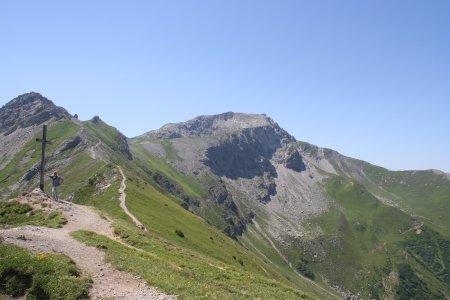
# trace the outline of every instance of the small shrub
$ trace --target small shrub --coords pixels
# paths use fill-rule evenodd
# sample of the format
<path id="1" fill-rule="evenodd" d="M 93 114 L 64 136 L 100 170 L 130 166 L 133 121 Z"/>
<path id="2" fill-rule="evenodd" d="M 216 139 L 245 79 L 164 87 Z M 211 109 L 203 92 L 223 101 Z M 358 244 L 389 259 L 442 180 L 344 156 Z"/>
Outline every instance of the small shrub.
<path id="1" fill-rule="evenodd" d="M 315 275 L 311 269 L 308 264 L 309 262 L 305 258 L 301 258 L 296 267 L 297 271 L 306 277 L 312 280 L 315 280 Z"/>
<path id="2" fill-rule="evenodd" d="M 179 236 L 183 238 L 184 238 L 185 235 L 184 234 L 182 231 L 177 229 L 176 231 L 175 229 L 175 233 Z"/>
<path id="3" fill-rule="evenodd" d="M 240 258 L 239 257 L 238 261 L 243 267 L 244 265 L 244 263 L 242 259 Z"/>
<path id="4" fill-rule="evenodd" d="M 127 239 L 129 236 L 129 234 L 123 230 L 121 229 L 123 228 L 115 227 L 114 230 L 114 234 L 119 236 L 122 239 Z"/>

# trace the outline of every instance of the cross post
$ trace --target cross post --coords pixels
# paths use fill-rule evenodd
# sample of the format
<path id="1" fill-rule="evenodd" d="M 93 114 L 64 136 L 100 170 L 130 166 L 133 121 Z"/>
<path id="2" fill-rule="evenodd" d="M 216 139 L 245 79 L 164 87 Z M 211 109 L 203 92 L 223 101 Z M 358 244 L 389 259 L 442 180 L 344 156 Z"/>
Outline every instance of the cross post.
<path id="1" fill-rule="evenodd" d="M 51 144 L 51 142 L 46 140 L 47 125 L 43 125 L 43 134 L 42 139 L 36 138 L 36 141 L 42 143 L 41 161 L 40 172 L 40 186 L 39 186 L 42 191 L 44 191 L 44 180 L 45 160 L 45 155 L 46 143 Z"/>

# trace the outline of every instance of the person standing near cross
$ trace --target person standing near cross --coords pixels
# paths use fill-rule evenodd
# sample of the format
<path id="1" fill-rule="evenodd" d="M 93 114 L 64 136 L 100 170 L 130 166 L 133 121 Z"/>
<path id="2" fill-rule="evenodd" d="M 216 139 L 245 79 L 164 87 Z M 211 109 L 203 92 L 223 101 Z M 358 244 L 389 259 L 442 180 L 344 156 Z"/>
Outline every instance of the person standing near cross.
<path id="1" fill-rule="evenodd" d="M 53 175 L 48 175 L 48 177 L 52 179 L 52 198 L 57 201 L 58 201 L 59 194 L 60 190 L 60 185 L 63 183 L 64 179 L 63 177 L 59 176 L 58 175 L 57 171 L 55 171 L 54 170 Z"/>

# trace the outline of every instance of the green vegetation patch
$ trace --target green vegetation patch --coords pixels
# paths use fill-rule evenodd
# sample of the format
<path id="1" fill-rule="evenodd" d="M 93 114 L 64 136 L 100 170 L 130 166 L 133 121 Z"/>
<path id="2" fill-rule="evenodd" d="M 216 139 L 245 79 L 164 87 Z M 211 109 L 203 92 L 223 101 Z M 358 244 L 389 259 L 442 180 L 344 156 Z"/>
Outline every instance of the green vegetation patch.
<path id="1" fill-rule="evenodd" d="M 5 227 L 18 226 L 27 224 L 29 225 L 42 226 L 46 226 L 52 228 L 59 228 L 68 222 L 67 221 L 60 212 L 50 212 L 42 210 L 33 210 L 29 204 L 23 203 L 23 204 L 16 201 L 0 201 L 0 226 Z"/>
<path id="2" fill-rule="evenodd" d="M 445 261 L 448 254 L 448 239 L 428 226 L 422 226 L 422 234 L 416 234 L 415 228 L 420 222 L 397 208 L 385 205 L 379 201 L 359 183 L 351 179 L 337 176 L 331 176 L 324 185 L 329 195 L 336 200 L 337 207 L 313 220 L 314 224 L 321 227 L 323 234 L 309 242 L 304 248 L 324 249 L 324 256 L 315 259 L 312 252 L 308 257 L 314 270 L 318 273 L 325 275 L 328 279 L 341 285 L 352 291 L 358 291 L 365 297 L 376 299 L 390 296 L 386 295 L 385 282 L 389 282 L 390 272 L 398 272 L 400 277 L 399 285 L 394 287 L 395 297 L 402 299 L 410 299 L 407 290 L 412 290 L 415 296 L 411 299 L 440 299 L 441 295 L 448 292 L 448 268 Z M 417 290 L 413 290 L 412 286 L 416 286 Z"/>
<path id="3" fill-rule="evenodd" d="M 68 257 L 61 255 L 43 253 L 33 254 L 16 246 L 5 244 L 0 244 L 0 293 L 16 297 L 20 297 L 24 296 L 28 299 L 88 299 L 88 292 L 91 284 L 89 279 L 84 277 L 80 277 L 80 272 L 76 265 Z"/>
<path id="4" fill-rule="evenodd" d="M 437 232 L 428 227 L 423 227 L 420 234 L 413 232 L 410 234 L 408 239 L 403 244 L 410 254 L 435 275 L 450 288 L 450 240 L 441 235 Z"/>
<path id="5" fill-rule="evenodd" d="M 430 291 L 427 285 L 416 273 L 413 268 L 407 264 L 402 264 L 398 266 L 399 280 L 399 285 L 397 289 L 397 296 L 399 300 L 411 300 L 415 299 L 419 300 L 426 299 L 434 300 L 445 299 L 444 296 L 439 293 L 434 293 Z"/>
<path id="6" fill-rule="evenodd" d="M 131 145 L 135 161 L 141 165 L 148 175 L 153 175 L 157 173 L 162 174 L 173 182 L 180 186 L 183 192 L 187 195 L 192 198 L 203 198 L 206 194 L 202 187 L 193 180 L 186 176 L 182 174 L 168 164 L 160 160 L 151 154 L 141 146 L 137 145 Z M 150 176 L 150 181 L 153 181 Z"/>
<path id="7" fill-rule="evenodd" d="M 78 189 L 74 191 L 74 201 L 78 204 L 88 205 L 92 205 L 102 194 L 110 190 L 112 185 L 116 188 L 112 194 L 117 194 L 117 179 L 113 182 L 114 173 L 118 177 L 119 175 L 117 170 L 115 170 L 113 165 L 109 164 L 104 164 L 102 165 L 96 164 L 94 168 L 89 169 L 89 172 L 83 173 L 83 175 L 74 180 L 78 181 L 79 187 Z M 101 185 L 105 185 L 110 184 L 111 186 L 101 189 Z"/>
<path id="8" fill-rule="evenodd" d="M 241 265 L 247 262 L 241 258 L 242 264 L 238 261 L 235 266 L 229 265 L 191 251 L 163 242 L 157 238 L 145 238 L 145 234 L 134 232 L 121 228 L 116 230 L 119 235 L 126 238 L 128 242 L 132 242 L 134 246 L 139 247 L 141 251 L 133 249 L 91 232 L 74 232 L 74 237 L 91 246 L 104 245 L 103 249 L 106 253 L 106 259 L 118 269 L 127 271 L 140 275 L 147 283 L 160 287 L 165 293 L 177 295 L 181 299 L 311 299 L 305 294 L 299 290 L 287 286 L 281 283 L 248 271 Z M 234 261 L 231 255 L 230 259 Z"/>
<path id="9" fill-rule="evenodd" d="M 370 165 L 366 165 L 363 172 L 375 183 L 380 186 L 385 190 L 397 196 L 395 200 L 399 201 L 402 206 L 409 209 L 413 213 L 422 215 L 445 229 L 449 233 L 450 223 L 450 218 L 447 217 L 450 215 L 450 181 L 445 175 L 437 173 L 433 171 L 390 171 L 383 168 Z"/>
<path id="10" fill-rule="evenodd" d="M 83 125 L 87 128 L 97 137 L 114 151 L 117 153 L 120 153 L 124 155 L 128 158 L 132 158 L 128 156 L 130 155 L 128 145 L 126 138 L 120 131 L 113 127 L 107 124 L 102 121 L 94 122 L 92 120 L 83 122 Z"/>
<path id="11" fill-rule="evenodd" d="M 298 262 L 296 266 L 297 271 L 303 275 L 313 280 L 315 279 L 315 275 L 311 269 L 309 265 L 309 261 L 307 259 L 303 258 L 301 258 Z"/>
<path id="12" fill-rule="evenodd" d="M 161 140 L 160 143 L 163 147 L 166 154 L 166 160 L 177 160 L 181 161 L 182 159 L 178 154 L 178 152 L 174 149 L 171 141 L 169 140 Z"/>

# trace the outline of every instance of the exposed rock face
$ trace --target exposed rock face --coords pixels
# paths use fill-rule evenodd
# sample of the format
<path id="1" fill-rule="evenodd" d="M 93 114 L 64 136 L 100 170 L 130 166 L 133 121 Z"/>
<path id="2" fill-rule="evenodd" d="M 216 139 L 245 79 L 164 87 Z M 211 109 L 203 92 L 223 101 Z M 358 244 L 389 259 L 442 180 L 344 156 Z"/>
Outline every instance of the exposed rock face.
<path id="1" fill-rule="evenodd" d="M 234 115 L 241 122 L 246 119 L 248 123 L 240 123 L 233 120 L 230 125 L 217 128 L 217 132 L 224 133 L 238 123 L 243 127 L 226 136 L 219 145 L 207 149 L 207 158 L 203 163 L 210 167 L 217 176 L 225 176 L 232 179 L 241 178 L 253 178 L 256 176 L 261 176 L 268 171 L 273 177 L 277 177 L 275 168 L 270 161 L 278 148 L 296 140 L 282 129 L 272 120 L 262 115 L 258 116 L 249 115 L 245 118 L 243 114 L 233 114 L 229 113 L 224 116 Z M 223 115 L 218 115 L 219 120 L 222 120 Z"/>
<path id="2" fill-rule="evenodd" d="M 129 148 L 128 142 L 126 137 L 122 134 L 121 134 L 119 138 L 119 143 L 118 141 L 117 149 L 123 154 L 130 160 L 133 160 L 133 156 Z"/>
<path id="3" fill-rule="evenodd" d="M 208 116 L 200 116 L 186 122 L 172 124 L 168 124 L 157 130 L 146 133 L 141 137 L 152 139 L 168 139 L 197 136 L 195 137 L 220 136 L 229 135 L 248 128 L 268 127 L 272 127 L 274 132 L 282 139 L 288 141 L 292 141 L 295 139 L 282 129 L 271 119 L 264 115 L 257 115 L 229 112 L 223 114 Z"/>
<path id="4" fill-rule="evenodd" d="M 39 125 L 53 118 L 57 120 L 63 119 L 65 118 L 70 120 L 71 116 L 64 108 L 58 107 L 52 102 L 38 93 L 31 92 L 17 97 L 9 102 L 0 109 L 0 131 L 5 137 L 19 128 L 24 128 L 36 125 Z"/>
<path id="5" fill-rule="evenodd" d="M 271 127 L 256 127 L 258 128 L 245 129 L 239 134 L 233 135 L 225 142 L 217 146 L 207 149 L 207 155 L 208 159 L 204 161 L 205 165 L 209 166 L 217 176 L 225 176 L 232 179 L 241 178 L 252 178 L 256 176 L 262 176 L 265 172 L 269 172 L 272 176 L 276 177 L 276 171 L 270 160 L 272 156 L 280 145 L 280 139 Z"/>
<path id="6" fill-rule="evenodd" d="M 70 141 L 63 145 L 63 146 L 59 151 L 59 152 L 63 152 L 74 148 L 80 144 L 82 140 L 82 138 L 78 135 L 77 135 Z"/>
<path id="7" fill-rule="evenodd" d="M 285 146 L 277 152 L 274 158 L 274 161 L 285 166 L 287 168 L 293 170 L 297 172 L 301 172 L 306 170 L 306 167 L 304 162 L 299 151 L 296 143 L 292 143 L 290 144 Z"/>
<path id="8" fill-rule="evenodd" d="M 180 160 L 170 161 L 171 165 L 188 176 L 194 176 L 201 180 L 204 174 L 209 174 L 216 182 L 207 186 L 207 199 L 203 199 L 208 207 L 214 207 L 210 200 L 221 207 L 217 212 L 227 225 L 224 232 L 233 237 L 240 235 L 246 230 L 246 224 L 252 223 L 254 215 L 252 209 L 264 211 L 275 219 L 278 212 L 283 213 L 286 209 L 292 211 L 294 222 L 304 218 L 305 212 L 310 215 L 316 212 L 312 203 L 304 203 L 303 199 L 311 191 L 315 191 L 312 176 L 303 158 L 298 142 L 270 118 L 265 115 L 256 115 L 230 112 L 213 116 L 201 116 L 186 122 L 166 125 L 158 130 L 149 132 L 135 139 L 135 143 L 141 144 L 145 149 L 154 155 L 162 158 L 167 157 L 166 148 L 159 146 L 162 140 L 171 139 L 171 149 L 179 155 Z M 303 208 L 295 210 L 288 209 L 297 205 L 300 201 L 312 209 Z"/>
<path id="9" fill-rule="evenodd" d="M 263 181 L 257 186 L 259 191 L 257 194 L 257 198 L 260 202 L 265 203 L 269 202 L 271 200 L 271 196 L 275 196 L 277 194 L 276 185 L 276 184 L 273 177 L 272 177 L 270 173 L 266 172 L 263 177 Z"/>
<path id="10" fill-rule="evenodd" d="M 163 189 L 168 192 L 175 195 L 182 197 L 183 195 L 181 188 L 175 183 L 173 182 L 163 175 L 157 173 L 152 176 L 152 177 L 155 182 Z"/>
<path id="11" fill-rule="evenodd" d="M 240 216 L 238 207 L 234 201 L 231 193 L 227 189 L 225 184 L 221 179 L 217 183 L 209 187 L 208 192 L 208 197 L 212 200 L 225 208 L 221 216 L 228 226 L 223 230 L 224 233 L 233 238 L 235 238 L 243 233 L 246 229 L 246 225 L 244 221 L 242 216 Z"/>
<path id="12" fill-rule="evenodd" d="M 40 170 L 40 165 L 36 165 L 31 168 L 22 176 L 22 180 L 24 180 L 28 181 L 32 179 Z"/>
<path id="13" fill-rule="evenodd" d="M 213 200 L 219 204 L 223 204 L 233 212 L 237 215 L 238 215 L 238 209 L 235 203 L 234 203 L 232 195 L 229 193 L 224 183 L 220 180 L 218 183 L 212 186 L 208 189 L 208 196 Z"/>

